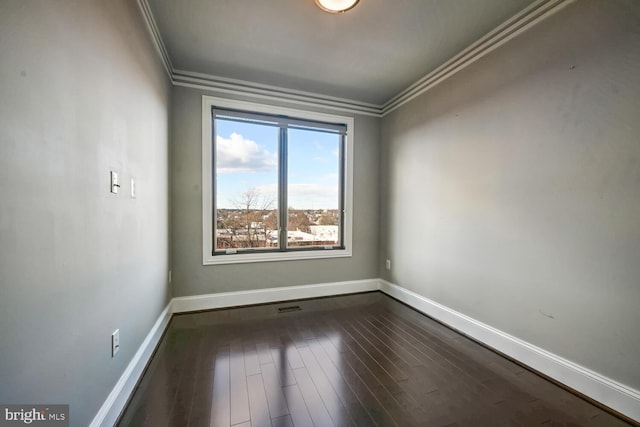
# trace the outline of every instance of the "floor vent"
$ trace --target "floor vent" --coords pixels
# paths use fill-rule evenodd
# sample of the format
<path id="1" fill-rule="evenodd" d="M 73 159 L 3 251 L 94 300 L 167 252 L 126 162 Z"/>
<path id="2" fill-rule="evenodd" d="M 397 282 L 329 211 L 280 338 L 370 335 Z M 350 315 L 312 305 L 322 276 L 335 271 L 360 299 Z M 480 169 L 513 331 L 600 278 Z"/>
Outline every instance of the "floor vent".
<path id="1" fill-rule="evenodd" d="M 285 313 L 295 311 L 301 311 L 301 310 L 300 306 L 296 305 L 297 306 L 290 306 L 282 307 L 278 308 L 278 313 Z"/>

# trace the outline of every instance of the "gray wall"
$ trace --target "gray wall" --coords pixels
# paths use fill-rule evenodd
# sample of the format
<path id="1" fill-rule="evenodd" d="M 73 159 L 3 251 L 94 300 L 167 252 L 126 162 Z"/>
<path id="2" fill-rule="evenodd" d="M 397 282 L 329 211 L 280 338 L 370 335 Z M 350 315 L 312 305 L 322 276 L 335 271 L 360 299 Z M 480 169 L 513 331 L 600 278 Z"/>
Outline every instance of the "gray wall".
<path id="1" fill-rule="evenodd" d="M 201 181 L 202 121 L 201 116 L 203 91 L 181 87 L 174 87 L 173 98 L 171 151 L 172 163 L 172 182 L 173 276 L 174 296 L 180 296 L 308 284 L 373 278 L 377 277 L 379 199 L 378 194 L 379 172 L 379 131 L 380 119 L 355 115 L 354 192 L 353 256 L 349 258 L 306 260 L 202 266 L 202 204 Z M 207 94 L 224 97 L 224 95 L 207 92 Z"/>
<path id="2" fill-rule="evenodd" d="M 578 1 L 382 120 L 383 204 L 380 261 L 391 257 L 393 270 L 380 269 L 381 277 L 630 386 L 640 390 L 640 309 L 640 58 L 640 1 Z"/>
<path id="3" fill-rule="evenodd" d="M 2 0 L 0 8 L 0 236 L 0 403 L 70 403 L 72 426 L 86 426 L 92 420 L 166 304 L 171 292 L 166 281 L 169 262 L 168 183 L 168 121 L 170 89 L 134 0 L 41 2 L 37 1 Z M 120 172 L 122 194 L 109 194 L 109 170 Z M 120 327 L 121 352 L 111 359 L 110 334 Z M 129 199 L 129 177 L 138 178 L 138 199 Z"/>

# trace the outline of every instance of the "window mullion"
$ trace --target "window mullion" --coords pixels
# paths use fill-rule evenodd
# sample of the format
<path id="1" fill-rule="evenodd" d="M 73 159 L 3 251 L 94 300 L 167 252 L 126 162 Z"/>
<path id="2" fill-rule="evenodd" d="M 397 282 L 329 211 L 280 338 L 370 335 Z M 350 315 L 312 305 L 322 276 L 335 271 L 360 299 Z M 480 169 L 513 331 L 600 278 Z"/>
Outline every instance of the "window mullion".
<path id="1" fill-rule="evenodd" d="M 287 238 L 288 234 L 287 227 L 288 223 L 287 196 L 287 129 L 281 126 L 279 136 L 279 193 L 278 198 L 279 220 L 279 245 L 281 251 L 285 251 L 287 247 Z"/>
<path id="2" fill-rule="evenodd" d="M 211 217 L 212 222 L 211 233 L 212 245 L 211 252 L 212 256 L 215 255 L 217 240 L 217 191 L 216 168 L 216 157 L 215 153 L 216 149 L 215 141 L 216 127 L 216 121 L 213 106 L 210 111 L 211 123 L 212 124 L 209 142 L 211 149 L 210 151 L 211 157 L 207 160 L 211 162 L 211 186 L 212 190 L 211 205 Z"/>
<path id="3" fill-rule="evenodd" d="M 343 134 L 340 139 L 339 154 L 340 181 L 339 186 L 339 209 L 340 217 L 338 234 L 339 232 L 339 238 L 338 245 L 342 248 L 344 248 L 344 231 L 346 211 L 345 206 L 345 187 L 346 172 L 345 167 L 346 143 L 345 145 L 346 136 Z"/>

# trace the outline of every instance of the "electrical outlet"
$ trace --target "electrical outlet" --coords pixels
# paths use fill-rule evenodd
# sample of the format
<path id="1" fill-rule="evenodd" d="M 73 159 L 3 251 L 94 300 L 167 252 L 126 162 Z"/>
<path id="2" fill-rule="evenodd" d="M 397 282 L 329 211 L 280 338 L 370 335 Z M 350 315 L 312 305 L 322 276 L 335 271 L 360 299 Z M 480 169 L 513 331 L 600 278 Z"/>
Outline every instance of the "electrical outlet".
<path id="1" fill-rule="evenodd" d="M 387 259 L 385 265 L 385 266 L 387 270 L 391 270 L 391 260 L 389 259 Z"/>
<path id="2" fill-rule="evenodd" d="M 112 351 L 112 357 L 116 357 L 115 356 L 119 351 L 120 347 L 119 342 L 119 329 L 118 329 L 113 332 L 111 337 Z"/>

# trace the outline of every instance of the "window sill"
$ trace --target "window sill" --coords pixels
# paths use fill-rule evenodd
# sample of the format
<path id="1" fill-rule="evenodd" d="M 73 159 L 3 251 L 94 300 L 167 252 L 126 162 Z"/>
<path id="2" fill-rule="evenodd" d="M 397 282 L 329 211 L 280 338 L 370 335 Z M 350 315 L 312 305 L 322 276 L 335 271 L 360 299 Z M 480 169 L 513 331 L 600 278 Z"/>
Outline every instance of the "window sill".
<path id="1" fill-rule="evenodd" d="M 206 254 L 203 259 L 203 265 L 214 265 L 235 264 L 246 263 L 269 262 L 283 261 L 302 260 L 311 260 L 332 258 L 351 257 L 351 251 L 346 249 L 338 249 L 334 250 L 325 250 L 298 252 L 285 252 L 253 253 L 207 256 Z"/>

